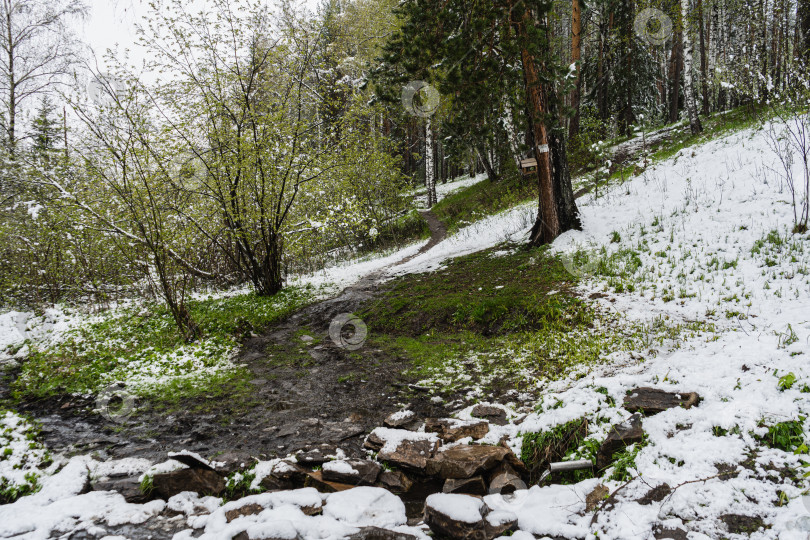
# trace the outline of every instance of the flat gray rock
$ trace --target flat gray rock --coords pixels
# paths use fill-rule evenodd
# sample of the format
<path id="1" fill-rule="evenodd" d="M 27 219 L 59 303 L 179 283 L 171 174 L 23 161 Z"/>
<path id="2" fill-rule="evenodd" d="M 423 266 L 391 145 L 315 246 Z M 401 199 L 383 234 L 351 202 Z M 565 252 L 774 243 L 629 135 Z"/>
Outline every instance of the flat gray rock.
<path id="1" fill-rule="evenodd" d="M 680 407 L 687 409 L 697 405 L 700 400 L 699 394 L 692 392 L 687 392 L 675 393 L 653 388 L 645 387 L 632 390 L 625 398 L 623 405 L 625 409 L 631 412 L 640 412 L 646 416 L 657 414 L 671 408 Z"/>

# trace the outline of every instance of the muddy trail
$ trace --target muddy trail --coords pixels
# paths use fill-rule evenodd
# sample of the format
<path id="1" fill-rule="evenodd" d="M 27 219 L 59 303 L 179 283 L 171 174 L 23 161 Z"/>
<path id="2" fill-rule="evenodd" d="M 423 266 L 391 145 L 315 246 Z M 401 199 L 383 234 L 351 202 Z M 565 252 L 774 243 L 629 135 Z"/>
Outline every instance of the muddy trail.
<path id="1" fill-rule="evenodd" d="M 430 227 L 431 239 L 418 253 L 365 276 L 335 297 L 306 306 L 258 336 L 245 341 L 235 363 L 245 365 L 251 372 L 250 390 L 230 399 L 200 397 L 170 409 L 153 407 L 150 403 L 134 403 L 135 413 L 107 418 L 94 411 L 98 405 L 94 397 L 59 396 L 39 401 L 25 401 L 14 406 L 21 412 L 33 416 L 41 423 L 44 442 L 54 451 L 70 453 L 93 453 L 99 458 L 142 457 L 162 461 L 168 451 L 187 449 L 205 456 L 233 453 L 265 458 L 287 454 L 314 444 L 330 443 L 340 447 L 349 455 L 360 455 L 364 436 L 405 403 L 422 416 L 443 416 L 448 413 L 412 388 L 411 383 L 402 373 L 409 367 L 406 361 L 388 356 L 380 350 L 365 346 L 356 348 L 350 344 L 362 337 L 351 321 L 340 328 L 338 316 L 359 311 L 379 293 L 387 271 L 431 249 L 446 237 L 446 228 L 432 212 L 426 210 L 423 214 Z M 8 380 L 0 382 L 0 398 L 8 397 Z"/>

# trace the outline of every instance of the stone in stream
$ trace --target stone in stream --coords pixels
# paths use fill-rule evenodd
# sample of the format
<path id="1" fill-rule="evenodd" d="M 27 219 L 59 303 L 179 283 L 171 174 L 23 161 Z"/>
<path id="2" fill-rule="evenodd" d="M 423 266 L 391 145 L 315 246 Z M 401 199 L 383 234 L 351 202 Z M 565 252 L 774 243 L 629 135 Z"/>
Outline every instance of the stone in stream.
<path id="1" fill-rule="evenodd" d="M 407 475 L 400 471 L 382 471 L 378 478 L 378 485 L 395 493 L 405 493 L 409 491 L 413 485 L 413 483 Z"/>
<path id="2" fill-rule="evenodd" d="M 228 476 L 238 471 L 249 468 L 256 464 L 257 460 L 249 454 L 241 452 L 237 452 L 229 451 L 217 456 L 210 460 L 211 464 L 218 473 Z"/>
<path id="3" fill-rule="evenodd" d="M 337 460 L 324 463 L 322 469 L 322 474 L 323 480 L 328 481 L 356 485 L 370 485 L 376 482 L 381 470 L 381 466 L 378 463 L 368 460 L 349 459 L 351 460 Z"/>
<path id="4" fill-rule="evenodd" d="M 252 515 L 256 515 L 264 511 L 265 507 L 255 503 L 249 503 L 240 507 L 229 510 L 225 512 L 226 522 L 230 523 L 237 518 Z"/>
<path id="5" fill-rule="evenodd" d="M 362 527 L 360 531 L 347 537 L 347 540 L 417 540 L 417 537 L 412 535 L 378 527 Z"/>
<path id="6" fill-rule="evenodd" d="M 377 428 L 369 434 L 364 444 L 364 447 L 378 452 L 377 459 L 408 470 L 423 472 L 427 465 L 428 460 L 433 456 L 439 445 L 439 439 L 435 434 L 417 433 L 399 429 Z"/>
<path id="7" fill-rule="evenodd" d="M 651 489 L 640 499 L 636 501 L 642 505 L 648 505 L 654 502 L 662 502 L 672 491 L 671 487 L 666 482 Z"/>
<path id="8" fill-rule="evenodd" d="M 250 536 L 247 531 L 243 531 L 231 537 L 230 536 L 230 540 L 289 540 L 289 537 L 283 536 L 268 536 L 264 535 L 258 536 Z"/>
<path id="9" fill-rule="evenodd" d="M 505 495 L 513 493 L 518 490 L 527 489 L 527 485 L 522 479 L 511 465 L 504 461 L 491 473 L 488 494 L 500 494 Z"/>
<path id="10" fill-rule="evenodd" d="M 191 491 L 203 495 L 219 495 L 225 490 L 225 479 L 215 471 L 204 469 L 195 469 L 187 468 L 167 473 L 153 475 L 152 479 L 153 493 L 156 497 L 166 499 L 185 491 Z"/>
<path id="11" fill-rule="evenodd" d="M 609 494 L 609 490 L 604 484 L 598 484 L 586 497 L 586 512 L 590 512 L 599 506 L 606 498 Z"/>
<path id="12" fill-rule="evenodd" d="M 646 416 L 650 416 L 671 408 L 680 407 L 687 409 L 698 404 L 701 399 L 697 393 L 691 392 L 673 393 L 658 389 L 645 387 L 632 390 L 625 398 L 623 404 L 624 408 L 631 412 L 641 412 Z"/>
<path id="13" fill-rule="evenodd" d="M 450 493 L 476 495 L 482 496 L 487 493 L 486 485 L 482 476 L 475 476 L 475 477 L 464 479 L 446 479 L 442 491 L 444 493 Z"/>
<path id="14" fill-rule="evenodd" d="M 126 502 L 138 504 L 142 504 L 148 501 L 150 497 L 141 490 L 141 483 L 138 476 L 118 476 L 92 482 L 91 486 L 94 491 L 113 491 L 117 492 L 123 496 Z"/>
<path id="15" fill-rule="evenodd" d="M 351 422 L 331 422 L 324 425 L 323 429 L 320 434 L 323 439 L 333 443 L 339 443 L 356 436 L 363 434 L 366 430 L 362 425 Z"/>
<path id="16" fill-rule="evenodd" d="M 613 454 L 617 451 L 629 445 L 641 442 L 644 436 L 641 414 L 635 413 L 625 422 L 612 426 L 607 437 L 598 450 L 596 460 L 596 467 L 597 471 L 603 470 L 609 466 L 612 460 Z"/>
<path id="17" fill-rule="evenodd" d="M 379 459 L 394 465 L 410 470 L 422 471 L 426 468 L 428 461 L 436 451 L 438 447 L 438 441 L 422 440 L 404 440 L 399 443 L 394 451 L 389 452 L 383 449 L 377 454 Z"/>
<path id="18" fill-rule="evenodd" d="M 321 471 L 307 472 L 304 484 L 305 487 L 311 487 L 323 493 L 332 493 L 349 490 L 356 487 L 355 485 L 325 480 Z"/>
<path id="19" fill-rule="evenodd" d="M 436 536 L 462 540 L 491 540 L 514 530 L 517 525 L 517 518 L 513 513 L 505 511 L 491 511 L 481 499 L 467 495 L 442 493 L 430 495 L 425 502 L 424 518 L 425 522 Z"/>
<path id="20" fill-rule="evenodd" d="M 471 410 L 471 415 L 477 418 L 481 418 L 495 425 L 505 425 L 507 422 L 507 412 L 503 408 L 490 405 L 478 404 Z"/>
<path id="21" fill-rule="evenodd" d="M 441 451 L 427 463 L 426 471 L 428 475 L 438 476 L 445 479 L 451 478 L 458 479 L 468 478 L 491 470 L 506 459 L 511 452 L 508 448 L 493 446 L 467 445 L 469 446 L 457 446 Z"/>
<path id="22" fill-rule="evenodd" d="M 664 527 L 662 524 L 658 524 L 653 527 L 653 538 L 656 540 L 688 540 L 689 536 L 687 531 L 684 529 L 679 527 L 673 528 Z"/>
<path id="23" fill-rule="evenodd" d="M 170 452 L 168 455 L 169 458 L 185 465 L 192 469 L 196 469 L 213 471 L 215 470 L 211 463 L 204 459 L 200 456 L 192 452 L 185 452 L 178 452 L 180 453 Z"/>
<path id="24" fill-rule="evenodd" d="M 437 433 L 442 440 L 446 442 L 454 442 L 466 437 L 470 437 L 474 439 L 479 439 L 487 435 L 489 431 L 489 424 L 485 421 L 468 421 L 449 418 L 438 419 L 433 418 L 425 420 L 425 431 L 430 432 Z"/>
<path id="25" fill-rule="evenodd" d="M 423 424 L 414 411 L 408 410 L 401 410 L 390 415 L 384 420 L 383 425 L 389 428 L 397 428 L 406 429 L 411 431 L 415 431 Z"/>
<path id="26" fill-rule="evenodd" d="M 296 455 L 297 462 L 303 465 L 314 466 L 319 466 L 333 458 L 330 456 L 336 456 L 338 451 L 337 445 L 329 444 L 319 444 L 312 446 L 306 447 L 303 452 Z"/>
<path id="27" fill-rule="evenodd" d="M 262 479 L 260 484 L 264 489 L 271 490 L 283 490 L 294 489 L 304 485 L 306 478 L 306 471 L 291 461 L 284 460 L 274 465 L 269 475 Z"/>

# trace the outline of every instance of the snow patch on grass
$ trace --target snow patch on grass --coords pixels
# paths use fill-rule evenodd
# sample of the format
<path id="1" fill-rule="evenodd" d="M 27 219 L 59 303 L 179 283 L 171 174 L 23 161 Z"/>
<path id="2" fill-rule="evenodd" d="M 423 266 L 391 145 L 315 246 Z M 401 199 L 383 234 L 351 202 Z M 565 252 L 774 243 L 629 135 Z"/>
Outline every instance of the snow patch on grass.
<path id="1" fill-rule="evenodd" d="M 37 440 L 38 428 L 26 419 L 13 412 L 0 409 L 0 504 L 12 502 L 20 497 L 37 492 L 41 488 L 40 477 L 53 471 L 54 464 L 49 451 Z"/>
<path id="2" fill-rule="evenodd" d="M 684 528 L 699 538 L 731 537 L 723 518 L 731 514 L 758 517 L 764 527 L 751 538 L 806 538 L 810 525 L 810 511 L 802 501 L 810 458 L 801 439 L 807 439 L 810 413 L 810 367 L 807 345 L 810 341 L 810 237 L 791 234 L 792 212 L 784 185 L 768 172 L 775 159 L 761 130 L 749 129 L 697 147 L 686 149 L 625 183 L 579 202 L 585 230 L 564 234 L 553 246 L 559 253 L 580 253 L 574 260 L 589 276 L 579 285 L 582 295 L 598 294 L 601 305 L 638 321 L 701 321 L 715 325 L 719 332 L 683 343 L 657 355 L 597 367 L 582 377 L 550 384 L 537 409 L 519 426 L 504 426 L 498 433 L 510 432 L 512 449 L 520 450 L 521 434 L 547 430 L 584 416 L 589 420 L 588 438 L 603 441 L 610 426 L 630 416 L 621 404 L 627 391 L 645 385 L 675 392 L 698 391 L 703 401 L 692 409 L 671 409 L 643 420 L 648 439 L 637 451 L 627 470 L 632 479 L 628 484 L 610 479 L 612 468 L 597 473 L 615 495 L 615 505 L 600 512 L 591 526 L 591 514 L 577 515 L 591 480 L 569 487 L 532 488 L 521 501 L 498 503 L 519 515 L 521 528 L 537 534 L 599 534 L 600 538 L 648 538 L 654 525 Z M 646 506 L 636 502 L 654 486 L 665 483 L 675 490 L 669 497 Z M 566 507 L 555 520 L 533 520 L 531 508 Z M 721 475 L 729 466 L 735 475 Z"/>

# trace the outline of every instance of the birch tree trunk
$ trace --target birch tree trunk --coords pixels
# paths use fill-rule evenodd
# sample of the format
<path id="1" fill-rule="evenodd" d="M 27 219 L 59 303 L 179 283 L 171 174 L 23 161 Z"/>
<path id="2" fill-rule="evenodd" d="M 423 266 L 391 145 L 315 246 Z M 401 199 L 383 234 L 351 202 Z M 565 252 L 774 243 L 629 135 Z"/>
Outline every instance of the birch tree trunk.
<path id="1" fill-rule="evenodd" d="M 505 111 L 504 126 L 511 153 L 515 162 L 516 167 L 520 172 L 520 148 L 517 136 L 517 132 L 514 124 L 514 120 L 511 108 L 507 101 L 504 105 Z"/>
<path id="2" fill-rule="evenodd" d="M 687 4 L 688 0 L 680 0 L 681 6 L 681 14 L 683 30 L 684 68 L 684 86 L 685 104 L 689 119 L 691 134 L 696 134 L 702 132 L 702 126 L 698 115 L 695 101 L 694 82 L 692 71 L 693 69 L 693 54 L 692 43 L 689 33 L 689 21 Z"/>
<path id="3" fill-rule="evenodd" d="M 427 190 L 427 205 L 429 208 L 436 204 L 437 200 L 436 189 L 434 160 L 433 149 L 433 141 L 430 117 L 428 116 L 425 123 L 425 179 Z"/>
<path id="4" fill-rule="evenodd" d="M 701 84 L 702 106 L 702 113 L 705 117 L 709 115 L 708 73 L 708 64 L 706 46 L 706 33 L 704 21 L 703 6 L 703 0 L 697 0 L 697 13 L 699 24 L 700 48 L 700 64 Z"/>

